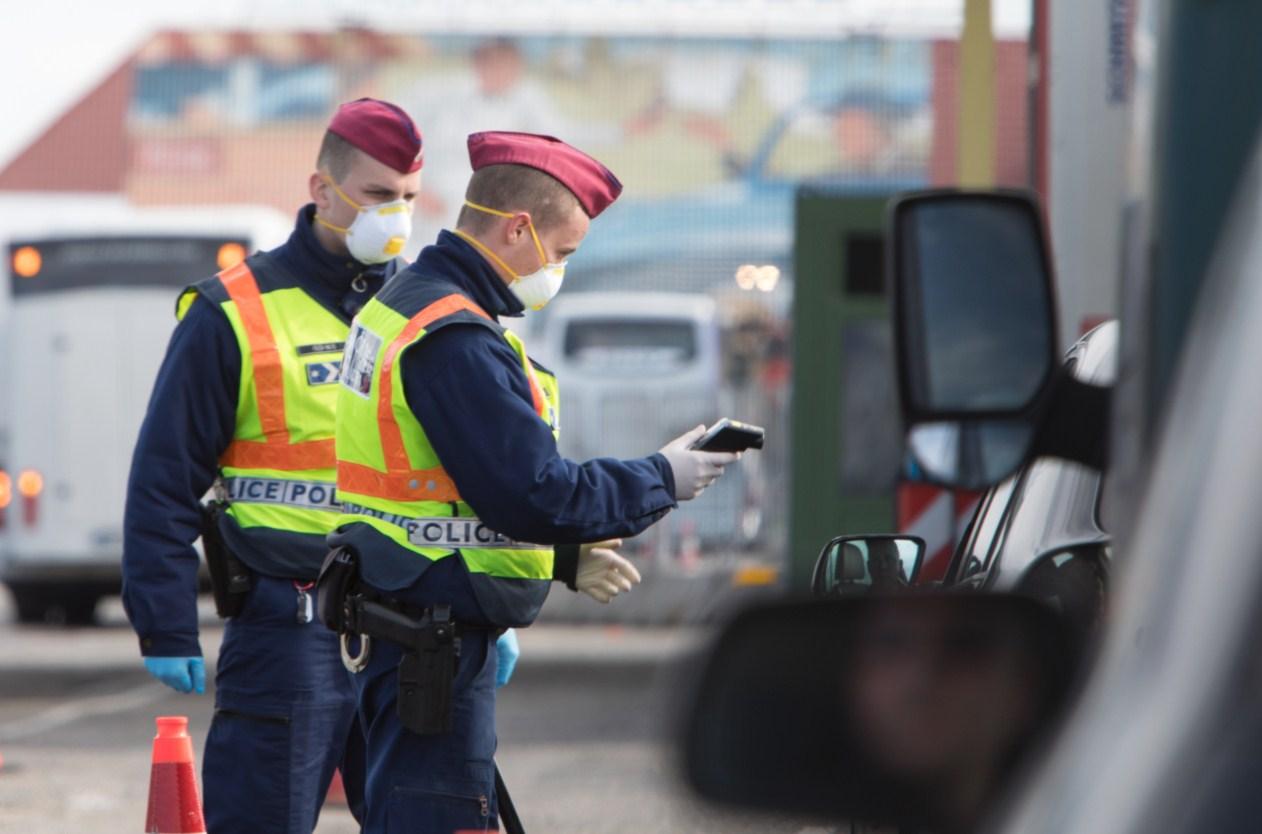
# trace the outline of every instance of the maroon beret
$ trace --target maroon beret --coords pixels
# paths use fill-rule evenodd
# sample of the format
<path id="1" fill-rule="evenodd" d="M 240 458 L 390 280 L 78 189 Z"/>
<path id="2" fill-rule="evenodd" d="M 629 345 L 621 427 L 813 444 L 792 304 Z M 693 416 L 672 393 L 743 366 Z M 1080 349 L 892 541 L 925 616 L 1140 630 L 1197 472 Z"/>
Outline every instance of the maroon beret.
<path id="1" fill-rule="evenodd" d="M 515 164 L 533 167 L 550 175 L 562 183 L 574 194 L 590 217 L 595 218 L 618 198 L 623 186 L 613 173 L 597 160 L 554 137 L 526 133 L 497 131 L 475 133 L 469 136 L 467 142 L 471 165 L 474 171 L 490 165 L 503 164 Z"/>
<path id="2" fill-rule="evenodd" d="M 420 169 L 423 163 L 423 145 L 420 131 L 405 111 L 393 104 L 370 98 L 363 98 L 340 105 L 327 129 L 376 160 L 401 173 L 412 173 Z"/>

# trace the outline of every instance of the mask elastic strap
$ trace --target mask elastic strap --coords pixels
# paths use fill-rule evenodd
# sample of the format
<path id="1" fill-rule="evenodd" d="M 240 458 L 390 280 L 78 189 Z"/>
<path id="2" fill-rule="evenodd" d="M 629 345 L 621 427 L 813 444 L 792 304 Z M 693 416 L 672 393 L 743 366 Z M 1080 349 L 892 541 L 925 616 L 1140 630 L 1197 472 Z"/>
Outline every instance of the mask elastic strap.
<path id="1" fill-rule="evenodd" d="M 510 218 L 514 216 L 514 213 L 499 210 L 478 204 L 466 199 L 464 205 L 482 212 L 497 216 Z"/>
<path id="2" fill-rule="evenodd" d="M 317 213 L 314 218 L 316 222 L 330 229 L 345 235 L 349 231 L 348 227 L 339 227 L 327 221 Z"/>
<path id="3" fill-rule="evenodd" d="M 482 243 L 466 233 L 459 229 L 454 229 L 454 233 L 472 245 L 496 263 L 510 275 L 514 281 L 519 280 L 520 276 L 513 270 L 497 255 Z"/>
<path id="4" fill-rule="evenodd" d="M 515 213 L 498 210 L 475 203 L 466 199 L 463 204 L 473 209 L 497 216 L 509 218 L 516 216 Z M 532 221 L 528 219 L 528 227 L 541 259 L 541 264 L 545 266 L 549 263 L 547 256 L 535 229 Z"/>
<path id="5" fill-rule="evenodd" d="M 364 207 L 359 204 L 347 196 L 333 180 L 330 176 L 322 173 L 322 177 L 334 190 L 341 198 L 358 211 L 362 211 Z"/>
<path id="6" fill-rule="evenodd" d="M 353 200 L 348 197 L 333 180 L 328 174 L 321 173 L 321 177 L 328 185 L 332 187 L 337 195 L 358 211 L 362 211 L 362 207 Z M 314 219 L 322 225 L 332 230 L 340 233 L 344 235 L 348 233 L 349 227 L 340 227 L 333 224 L 321 217 L 317 213 Z"/>

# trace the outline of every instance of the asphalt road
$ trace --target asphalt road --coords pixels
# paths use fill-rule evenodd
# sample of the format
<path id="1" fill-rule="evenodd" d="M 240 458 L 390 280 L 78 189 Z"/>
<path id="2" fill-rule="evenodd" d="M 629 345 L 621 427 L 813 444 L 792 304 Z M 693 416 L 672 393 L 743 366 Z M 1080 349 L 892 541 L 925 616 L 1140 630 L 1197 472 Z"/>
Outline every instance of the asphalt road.
<path id="1" fill-rule="evenodd" d="M 711 808 L 688 796 L 676 779 L 670 742 L 669 697 L 675 679 L 670 668 L 706 635 L 696 628 L 651 629 L 596 625 L 543 625 L 521 632 L 522 658 L 512 683 L 501 694 L 498 710 L 499 764 L 531 834 L 642 834 L 646 832 L 702 832 L 788 834 L 829 830 Z M 102 627 L 83 629 L 15 627 L 7 596 L 0 608 L 0 832 L 131 834 L 143 828 L 155 715 L 187 714 L 198 753 L 209 724 L 212 698 L 176 695 L 150 679 L 140 666 L 134 640 L 116 599 L 102 605 Z M 323 834 L 349 834 L 359 829 L 344 808 L 327 808 L 317 830 Z M 222 634 L 208 608 L 203 615 L 203 645 L 212 656 Z"/>

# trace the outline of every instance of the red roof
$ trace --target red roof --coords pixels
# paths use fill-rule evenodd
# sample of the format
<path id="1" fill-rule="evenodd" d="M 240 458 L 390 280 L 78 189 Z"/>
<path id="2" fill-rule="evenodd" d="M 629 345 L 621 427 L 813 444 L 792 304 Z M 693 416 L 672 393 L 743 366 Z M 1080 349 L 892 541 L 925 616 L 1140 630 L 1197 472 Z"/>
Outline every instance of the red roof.
<path id="1" fill-rule="evenodd" d="M 128 159 L 125 119 L 131 96 L 132 64 L 129 59 L 98 86 L 58 119 L 0 172 L 0 191 L 91 191 L 115 192 L 123 190 Z"/>

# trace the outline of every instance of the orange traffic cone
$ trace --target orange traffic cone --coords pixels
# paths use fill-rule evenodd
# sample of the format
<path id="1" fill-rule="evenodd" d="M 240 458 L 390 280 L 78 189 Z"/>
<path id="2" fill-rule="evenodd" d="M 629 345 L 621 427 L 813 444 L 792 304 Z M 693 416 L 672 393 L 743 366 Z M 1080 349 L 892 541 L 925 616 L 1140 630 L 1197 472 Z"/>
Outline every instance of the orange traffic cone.
<path id="1" fill-rule="evenodd" d="M 206 829 L 195 775 L 192 742 L 187 732 L 188 717 L 157 717 L 157 734 L 154 738 L 147 818 L 144 831 L 148 834 L 205 834 Z"/>
<path id="2" fill-rule="evenodd" d="M 334 772 L 328 791 L 326 795 L 325 804 L 329 805 L 348 806 L 348 800 L 340 769 Z"/>

